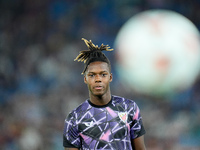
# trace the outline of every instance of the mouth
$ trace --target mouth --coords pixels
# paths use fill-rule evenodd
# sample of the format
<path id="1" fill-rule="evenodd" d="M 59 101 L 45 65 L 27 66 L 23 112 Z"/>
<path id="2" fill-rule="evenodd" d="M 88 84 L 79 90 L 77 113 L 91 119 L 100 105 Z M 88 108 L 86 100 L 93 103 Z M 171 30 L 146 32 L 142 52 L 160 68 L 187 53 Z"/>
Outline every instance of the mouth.
<path id="1" fill-rule="evenodd" d="M 102 86 L 95 86 L 94 89 L 99 90 L 100 90 L 104 87 Z"/>

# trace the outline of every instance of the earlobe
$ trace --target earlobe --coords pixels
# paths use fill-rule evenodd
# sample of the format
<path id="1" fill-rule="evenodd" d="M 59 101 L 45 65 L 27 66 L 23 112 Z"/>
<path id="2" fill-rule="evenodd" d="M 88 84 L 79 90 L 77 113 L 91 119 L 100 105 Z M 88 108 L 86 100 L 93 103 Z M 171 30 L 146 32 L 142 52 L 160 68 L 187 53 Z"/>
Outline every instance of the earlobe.
<path id="1" fill-rule="evenodd" d="M 84 83 L 87 84 L 86 76 L 84 76 Z"/>
<path id="2" fill-rule="evenodd" d="M 112 82 L 113 77 L 111 72 L 110 77 L 110 82 Z"/>

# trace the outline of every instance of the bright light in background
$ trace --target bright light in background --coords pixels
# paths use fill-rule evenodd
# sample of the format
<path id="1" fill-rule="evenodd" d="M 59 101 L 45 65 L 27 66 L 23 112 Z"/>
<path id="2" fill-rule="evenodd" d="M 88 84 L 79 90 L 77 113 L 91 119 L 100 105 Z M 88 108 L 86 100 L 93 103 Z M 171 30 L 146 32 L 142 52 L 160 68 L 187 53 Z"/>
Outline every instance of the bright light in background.
<path id="1" fill-rule="evenodd" d="M 123 25 L 118 34 L 115 41 L 115 47 L 117 59 L 117 66 L 116 68 L 120 78 L 127 86 L 135 91 L 143 94 L 160 95 L 179 92 L 180 91 L 185 90 L 193 85 L 200 71 L 200 35 L 193 23 L 183 16 L 175 12 L 164 10 L 149 10 L 132 17 Z"/>

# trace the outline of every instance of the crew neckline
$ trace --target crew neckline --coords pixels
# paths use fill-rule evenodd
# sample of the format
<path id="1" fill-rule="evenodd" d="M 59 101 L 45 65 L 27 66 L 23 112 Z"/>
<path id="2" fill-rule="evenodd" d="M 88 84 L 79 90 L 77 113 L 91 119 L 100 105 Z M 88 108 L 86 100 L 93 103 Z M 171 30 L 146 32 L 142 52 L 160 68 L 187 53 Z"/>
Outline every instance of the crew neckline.
<path id="1" fill-rule="evenodd" d="M 87 100 L 90 105 L 94 107 L 101 108 L 103 108 L 109 106 L 112 102 L 113 96 L 111 96 L 111 99 L 107 104 L 103 105 L 99 105 L 93 104 L 90 100 L 90 99 Z"/>

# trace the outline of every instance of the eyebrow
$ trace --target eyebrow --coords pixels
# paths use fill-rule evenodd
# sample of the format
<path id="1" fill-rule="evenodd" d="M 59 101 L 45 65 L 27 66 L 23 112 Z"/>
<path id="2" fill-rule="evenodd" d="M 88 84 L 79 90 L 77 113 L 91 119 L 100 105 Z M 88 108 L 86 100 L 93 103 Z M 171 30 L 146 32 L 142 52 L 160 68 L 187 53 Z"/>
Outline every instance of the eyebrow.
<path id="1" fill-rule="evenodd" d="M 102 71 L 98 73 L 100 74 L 104 73 L 108 73 L 108 71 Z M 89 72 L 87 73 L 99 74 L 95 72 L 94 72 Z"/>

